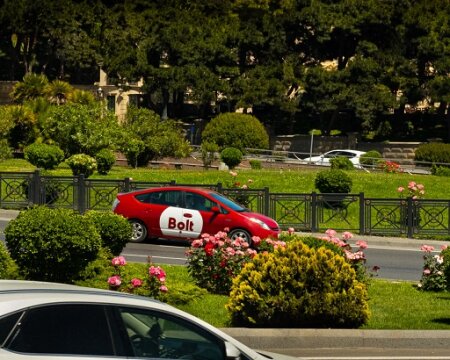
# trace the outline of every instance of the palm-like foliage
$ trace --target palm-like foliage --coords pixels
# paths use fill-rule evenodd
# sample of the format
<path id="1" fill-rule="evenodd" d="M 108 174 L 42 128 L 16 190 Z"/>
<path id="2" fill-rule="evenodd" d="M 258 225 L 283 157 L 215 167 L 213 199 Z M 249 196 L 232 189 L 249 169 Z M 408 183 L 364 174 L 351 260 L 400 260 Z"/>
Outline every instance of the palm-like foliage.
<path id="1" fill-rule="evenodd" d="M 30 100 L 45 96 L 46 92 L 46 88 L 48 84 L 48 80 L 46 76 L 40 74 L 30 73 L 25 75 L 22 82 L 17 83 L 14 87 L 12 92 L 10 95 L 15 103 L 22 103 L 27 100 Z"/>
<path id="2" fill-rule="evenodd" d="M 64 104 L 69 96 L 74 90 L 72 86 L 68 83 L 60 80 L 54 80 L 45 87 L 45 93 L 48 97 L 50 102 L 54 103 L 58 105 Z"/>

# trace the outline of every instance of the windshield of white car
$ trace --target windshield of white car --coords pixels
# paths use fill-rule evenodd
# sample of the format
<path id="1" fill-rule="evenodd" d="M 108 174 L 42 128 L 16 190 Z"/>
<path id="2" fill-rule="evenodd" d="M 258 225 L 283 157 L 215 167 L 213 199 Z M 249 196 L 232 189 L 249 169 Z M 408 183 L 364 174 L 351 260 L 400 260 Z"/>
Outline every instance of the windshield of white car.
<path id="1" fill-rule="evenodd" d="M 235 211 L 240 212 L 246 211 L 246 209 L 240 205 L 229 199 L 217 193 L 211 193 L 210 195 L 223 204 L 231 209 Z"/>

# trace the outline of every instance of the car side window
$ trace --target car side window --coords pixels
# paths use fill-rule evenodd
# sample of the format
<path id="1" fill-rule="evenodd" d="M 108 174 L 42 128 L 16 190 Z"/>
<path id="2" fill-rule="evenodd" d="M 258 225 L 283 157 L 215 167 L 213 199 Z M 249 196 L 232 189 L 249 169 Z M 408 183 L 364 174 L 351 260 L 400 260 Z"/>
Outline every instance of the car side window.
<path id="1" fill-rule="evenodd" d="M 113 356 L 117 354 L 113 345 L 112 335 L 104 306 L 71 304 L 57 305 L 28 309 L 24 314 L 14 332 L 9 338 L 6 348 L 10 350 L 25 353 L 48 354 Z"/>
<path id="2" fill-rule="evenodd" d="M 212 207 L 217 206 L 217 204 L 209 199 L 199 194 L 195 193 L 186 193 L 186 208 L 202 211 L 210 211 Z"/>
<path id="3" fill-rule="evenodd" d="M 141 202 L 149 204 L 155 204 L 171 206 L 180 207 L 181 191 L 162 191 L 160 192 L 153 192 L 141 194 L 136 195 L 136 199 Z"/>
<path id="4" fill-rule="evenodd" d="M 0 318 L 0 348 L 2 345 L 7 339 L 17 323 L 22 313 L 18 311 L 18 313 L 11 314 L 2 318 Z"/>
<path id="5" fill-rule="evenodd" d="M 225 350 L 223 341 L 189 321 L 174 317 L 167 314 L 154 311 L 123 307 L 119 309 L 120 317 L 121 317 L 134 353 L 134 357 L 140 358 L 171 359 L 190 359 L 213 360 L 225 359 Z"/>

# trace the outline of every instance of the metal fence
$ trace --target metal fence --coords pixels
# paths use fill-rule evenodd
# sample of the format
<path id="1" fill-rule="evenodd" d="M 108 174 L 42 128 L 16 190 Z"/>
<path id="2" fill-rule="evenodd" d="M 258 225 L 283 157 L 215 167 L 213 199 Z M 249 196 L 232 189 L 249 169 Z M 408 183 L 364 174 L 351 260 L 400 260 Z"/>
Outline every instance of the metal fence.
<path id="1" fill-rule="evenodd" d="M 269 188 L 259 189 L 224 188 L 221 183 L 215 184 L 179 184 L 174 181 L 168 182 L 138 182 L 128 178 L 117 180 L 86 179 L 83 175 L 68 177 L 43 176 L 39 171 L 28 173 L 6 172 L 0 173 L 0 209 L 22 209 L 35 205 L 70 208 L 82 213 L 88 210 L 110 210 L 117 193 L 153 187 L 173 185 L 202 187 L 215 190 L 235 200 L 250 209 L 274 218 L 283 230 L 292 227 L 299 231 L 321 232 L 329 228 L 339 231 L 352 231 L 360 234 L 402 236 L 412 238 L 417 236 L 450 235 L 450 200 L 432 200 L 405 198 L 366 198 L 364 193 L 354 194 L 287 193 L 271 193 Z"/>

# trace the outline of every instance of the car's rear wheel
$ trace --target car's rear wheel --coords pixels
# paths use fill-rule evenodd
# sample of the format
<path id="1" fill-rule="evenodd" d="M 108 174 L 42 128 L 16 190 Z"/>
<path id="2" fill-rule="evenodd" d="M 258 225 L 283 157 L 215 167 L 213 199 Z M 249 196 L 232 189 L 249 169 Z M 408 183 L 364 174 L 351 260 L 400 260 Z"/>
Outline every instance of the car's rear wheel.
<path id="1" fill-rule="evenodd" d="M 251 245 L 251 236 L 249 232 L 243 229 L 234 229 L 229 233 L 229 237 L 233 240 L 234 240 L 239 237 L 250 245 Z"/>
<path id="2" fill-rule="evenodd" d="M 130 241 L 133 242 L 142 242 L 147 239 L 148 232 L 146 226 L 140 221 L 135 219 L 131 219 L 130 222 L 132 226 L 132 235 Z"/>

